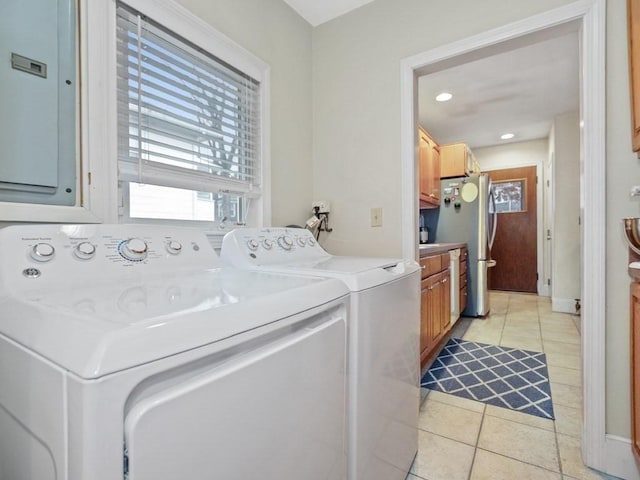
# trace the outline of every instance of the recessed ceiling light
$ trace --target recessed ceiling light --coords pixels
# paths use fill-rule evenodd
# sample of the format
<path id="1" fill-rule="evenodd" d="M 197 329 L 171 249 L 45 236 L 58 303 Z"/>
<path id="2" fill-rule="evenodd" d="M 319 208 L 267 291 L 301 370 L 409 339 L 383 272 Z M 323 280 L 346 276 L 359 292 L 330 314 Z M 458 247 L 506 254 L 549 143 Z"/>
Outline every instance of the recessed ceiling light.
<path id="1" fill-rule="evenodd" d="M 503 140 L 508 140 L 514 138 L 515 135 L 512 133 L 506 133 L 500 136 L 502 137 L 499 137 Z"/>
<path id="2" fill-rule="evenodd" d="M 451 93 L 445 92 L 443 92 L 436 96 L 436 101 L 441 102 L 445 102 L 451 100 L 453 96 Z"/>

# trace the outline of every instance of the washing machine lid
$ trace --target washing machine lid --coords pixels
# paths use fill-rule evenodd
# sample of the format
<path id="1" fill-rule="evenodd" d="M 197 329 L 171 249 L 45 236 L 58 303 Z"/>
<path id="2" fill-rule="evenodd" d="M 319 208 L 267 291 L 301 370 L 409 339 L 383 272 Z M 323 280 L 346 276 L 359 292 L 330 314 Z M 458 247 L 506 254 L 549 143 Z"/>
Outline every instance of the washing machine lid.
<path id="1" fill-rule="evenodd" d="M 215 269 L 116 285 L 44 292 L 32 292 L 23 298 L 10 297 L 0 298 L 0 333 L 28 349 L 83 378 L 96 378 L 218 341 L 300 313 L 347 295 L 348 289 L 337 280 L 244 271 L 230 268 Z"/>
<path id="2" fill-rule="evenodd" d="M 221 258 L 223 264 L 245 269 L 321 276 L 337 278 L 346 283 L 351 291 L 359 291 L 383 284 L 416 272 L 419 268 L 416 262 L 390 258 L 343 256 L 333 256 L 323 249 L 309 230 L 303 229 L 274 227 L 276 228 L 246 229 L 230 231 L 223 239 Z"/>
<path id="3" fill-rule="evenodd" d="M 278 265 L 271 265 L 260 267 L 260 271 L 268 271 L 292 274 L 300 274 L 312 276 L 321 276 L 339 279 L 349 287 L 350 291 L 355 292 L 375 287 L 398 279 L 416 272 L 420 269 L 415 262 L 408 262 L 398 259 L 367 257 L 331 256 L 326 258 L 306 261 L 291 262 Z"/>

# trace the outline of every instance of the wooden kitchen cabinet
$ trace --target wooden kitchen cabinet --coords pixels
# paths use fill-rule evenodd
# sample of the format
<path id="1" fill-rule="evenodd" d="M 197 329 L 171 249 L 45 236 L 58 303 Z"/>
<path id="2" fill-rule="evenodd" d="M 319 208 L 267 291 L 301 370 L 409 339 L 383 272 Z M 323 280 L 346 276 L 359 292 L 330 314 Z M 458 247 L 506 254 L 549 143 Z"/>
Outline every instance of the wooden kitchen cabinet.
<path id="1" fill-rule="evenodd" d="M 473 173 L 478 173 L 480 169 L 473 154 L 467 145 L 463 143 L 457 143 L 453 144 L 443 145 L 440 148 L 441 178 L 446 178 L 466 176 Z"/>
<path id="2" fill-rule="evenodd" d="M 450 328 L 450 316 L 451 308 L 449 257 L 448 253 L 438 254 L 423 257 L 419 260 L 422 267 L 421 316 L 420 353 L 421 369 L 422 369 Z"/>
<path id="3" fill-rule="evenodd" d="M 433 208 L 440 205 L 440 148 L 425 130 L 419 127 L 418 131 L 419 141 L 419 150 L 420 206 L 422 208 Z"/>
<path id="4" fill-rule="evenodd" d="M 628 41 L 629 65 L 632 123 L 632 143 L 633 151 L 640 155 L 640 0 L 628 0 L 627 5 L 628 29 Z"/>
<path id="5" fill-rule="evenodd" d="M 631 403 L 631 417 L 632 421 L 631 430 L 632 450 L 637 460 L 640 461 L 640 283 L 635 282 L 631 284 L 631 365 L 631 390 L 632 394 Z"/>

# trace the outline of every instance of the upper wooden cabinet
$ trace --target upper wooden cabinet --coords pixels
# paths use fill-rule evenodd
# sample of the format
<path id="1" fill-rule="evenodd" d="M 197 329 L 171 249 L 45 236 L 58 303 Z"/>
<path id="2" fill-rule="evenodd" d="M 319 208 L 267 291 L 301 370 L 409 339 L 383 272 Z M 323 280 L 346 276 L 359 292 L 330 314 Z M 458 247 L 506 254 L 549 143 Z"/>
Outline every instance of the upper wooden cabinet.
<path id="1" fill-rule="evenodd" d="M 479 167 L 472 152 L 466 144 L 462 143 L 457 143 L 453 144 L 443 145 L 440 148 L 441 174 L 441 178 L 446 178 L 466 176 L 480 171 Z"/>
<path id="2" fill-rule="evenodd" d="M 425 208 L 436 207 L 440 205 L 440 172 L 441 164 L 439 147 L 436 143 L 425 130 L 419 127 L 418 131 L 419 137 L 419 159 L 420 181 L 420 207 Z"/>
<path id="3" fill-rule="evenodd" d="M 640 155 L 640 0 L 628 0 L 627 5 L 628 9 L 627 11 L 628 19 L 629 67 L 631 98 L 632 128 L 632 141 L 633 151 Z"/>

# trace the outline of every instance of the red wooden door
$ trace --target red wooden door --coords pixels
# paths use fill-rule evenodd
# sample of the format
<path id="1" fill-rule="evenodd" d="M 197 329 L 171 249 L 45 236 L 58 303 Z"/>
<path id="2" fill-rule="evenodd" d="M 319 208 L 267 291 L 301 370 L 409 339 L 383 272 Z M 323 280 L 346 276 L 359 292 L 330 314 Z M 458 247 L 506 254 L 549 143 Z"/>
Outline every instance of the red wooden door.
<path id="1" fill-rule="evenodd" d="M 496 290 L 515 291 L 537 293 L 537 203 L 536 166 L 497 170 L 488 172 L 493 183 L 497 203 L 498 221 L 495 239 L 491 252 L 491 258 L 496 260 L 496 265 L 489 270 L 489 288 Z"/>

